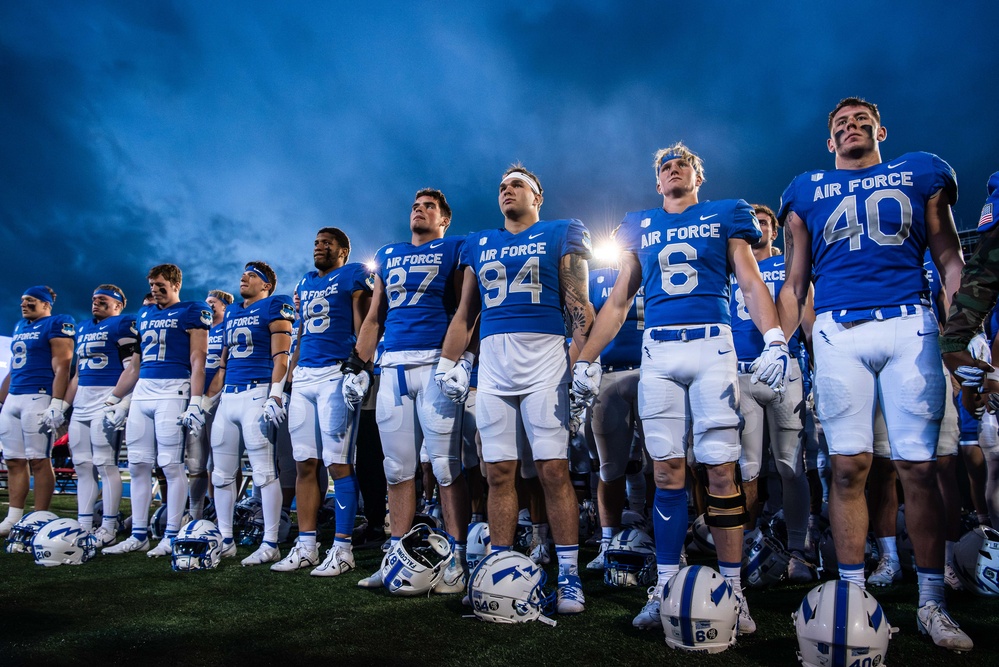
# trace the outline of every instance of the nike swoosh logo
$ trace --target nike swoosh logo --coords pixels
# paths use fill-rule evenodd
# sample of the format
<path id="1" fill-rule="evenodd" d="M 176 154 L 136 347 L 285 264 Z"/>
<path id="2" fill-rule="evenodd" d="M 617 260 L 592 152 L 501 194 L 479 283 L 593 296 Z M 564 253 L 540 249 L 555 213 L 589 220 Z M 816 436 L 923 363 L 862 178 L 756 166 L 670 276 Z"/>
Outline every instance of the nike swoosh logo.
<path id="1" fill-rule="evenodd" d="M 434 244 L 435 243 L 431 243 L 429 247 L 432 249 L 439 247 L 442 245 L 443 245 L 443 241 L 441 241 Z"/>
<path id="2" fill-rule="evenodd" d="M 335 499 L 335 501 L 340 510 L 345 510 L 346 508 L 346 506 L 340 503 L 338 499 Z"/>
<path id="3" fill-rule="evenodd" d="M 257 396 L 252 398 L 253 401 L 261 400 L 264 397 L 260 396 Z"/>
<path id="4" fill-rule="evenodd" d="M 919 336 L 926 336 L 939 333 L 937 332 L 939 331 L 927 331 L 929 332 L 918 331 L 917 334 Z"/>
<path id="5" fill-rule="evenodd" d="M 704 216 L 700 216 L 700 221 L 704 221 L 717 216 L 719 214 L 710 214 L 712 215 Z"/>
<path id="6" fill-rule="evenodd" d="M 531 235 L 528 237 L 530 241 L 531 240 L 532 240 L 539 237 L 543 235 L 543 233 L 539 233 L 537 234 Z"/>
<path id="7" fill-rule="evenodd" d="M 904 160 L 900 162 L 895 164 L 889 164 L 888 167 L 890 169 L 894 169 L 906 163 L 908 161 Z"/>
<path id="8" fill-rule="evenodd" d="M 664 515 L 657 507 L 656 511 L 663 520 L 667 521 L 671 520 L 671 518 L 673 517 Z"/>
<path id="9" fill-rule="evenodd" d="M 725 350 L 723 351 L 717 351 L 718 355 L 723 355 L 728 353 L 732 351 L 733 350 Z"/>
<path id="10" fill-rule="evenodd" d="M 172 311 L 165 314 L 169 317 L 173 316 L 180 312 L 181 311 Z"/>

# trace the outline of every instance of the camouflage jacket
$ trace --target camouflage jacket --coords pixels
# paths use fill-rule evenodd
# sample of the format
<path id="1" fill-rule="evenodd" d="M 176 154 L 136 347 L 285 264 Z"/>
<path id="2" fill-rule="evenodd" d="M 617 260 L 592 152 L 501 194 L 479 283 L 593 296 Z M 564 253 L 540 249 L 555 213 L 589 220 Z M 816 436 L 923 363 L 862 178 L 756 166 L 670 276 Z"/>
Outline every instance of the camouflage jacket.
<path id="1" fill-rule="evenodd" d="M 955 295 L 948 317 L 944 332 L 940 338 L 941 353 L 962 351 L 974 335 L 983 330 L 983 322 L 991 312 L 999 295 L 999 211 L 999 171 L 990 176 L 988 184 L 988 198 L 981 215 L 978 226 L 980 236 L 978 244 L 963 270 L 960 289 Z"/>

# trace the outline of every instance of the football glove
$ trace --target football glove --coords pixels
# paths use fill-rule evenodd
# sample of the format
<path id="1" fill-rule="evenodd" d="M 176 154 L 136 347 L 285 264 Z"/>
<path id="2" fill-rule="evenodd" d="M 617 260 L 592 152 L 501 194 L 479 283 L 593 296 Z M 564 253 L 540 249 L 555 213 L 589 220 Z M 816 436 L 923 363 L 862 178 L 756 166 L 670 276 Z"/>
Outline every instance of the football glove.
<path id="1" fill-rule="evenodd" d="M 602 374 L 602 366 L 596 362 L 577 361 L 573 366 L 573 375 L 572 390 L 575 394 L 576 400 L 582 403 L 584 407 L 590 405 L 599 393 Z"/>
<path id="2" fill-rule="evenodd" d="M 574 391 L 570 390 L 569 430 L 571 436 L 575 436 L 578 432 L 582 425 L 587 404 L 578 397 Z"/>
<path id="3" fill-rule="evenodd" d="M 352 372 L 345 373 L 343 381 L 342 388 L 343 398 L 349 409 L 356 409 L 364 400 L 370 387 L 371 381 L 370 375 L 367 371 L 363 369 L 356 373 Z"/>
<path id="4" fill-rule="evenodd" d="M 470 353 L 464 353 L 457 363 L 443 357 L 439 360 L 435 376 L 435 380 L 442 393 L 455 403 L 464 403 L 470 391 L 472 361 Z"/>
<path id="5" fill-rule="evenodd" d="M 752 372 L 751 383 L 763 382 L 769 386 L 775 393 L 782 394 L 784 390 L 784 385 L 790 362 L 790 353 L 783 332 L 778 328 L 773 328 L 764 334 L 765 349 L 749 368 Z"/>
<path id="6" fill-rule="evenodd" d="M 188 433 L 193 437 L 197 437 L 200 433 L 205 423 L 205 413 L 201 404 L 202 396 L 192 397 L 187 408 L 179 417 L 177 423 L 188 429 Z"/>
<path id="7" fill-rule="evenodd" d="M 111 394 L 105 399 L 104 410 L 103 408 L 104 415 L 103 420 L 105 425 L 108 429 L 117 431 L 124 429 L 130 405 L 131 395 L 127 396 L 123 399 Z"/>
<path id="8" fill-rule="evenodd" d="M 278 427 L 285 419 L 287 414 L 286 407 L 274 396 L 269 396 L 264 403 L 262 407 L 262 416 L 265 422 L 271 423 Z"/>
<path id="9" fill-rule="evenodd" d="M 47 409 L 39 415 L 39 425 L 50 432 L 56 432 L 65 422 L 65 412 L 71 406 L 63 399 L 52 398 Z"/>

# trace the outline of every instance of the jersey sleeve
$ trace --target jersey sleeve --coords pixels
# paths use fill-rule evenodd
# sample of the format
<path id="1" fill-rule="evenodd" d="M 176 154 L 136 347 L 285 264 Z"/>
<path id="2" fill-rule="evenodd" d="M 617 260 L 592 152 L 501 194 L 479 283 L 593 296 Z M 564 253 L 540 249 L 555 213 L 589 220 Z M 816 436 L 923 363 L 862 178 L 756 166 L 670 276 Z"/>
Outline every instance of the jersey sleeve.
<path id="1" fill-rule="evenodd" d="M 952 167 L 945 161 L 939 157 L 933 154 L 928 154 L 933 172 L 933 178 L 930 195 L 942 189 L 948 195 L 951 205 L 956 204 L 958 196 L 958 191 L 956 174 Z"/>
<path id="2" fill-rule="evenodd" d="M 579 254 L 585 259 L 591 259 L 592 245 L 589 232 L 585 227 L 582 222 L 576 219 L 569 219 L 566 231 L 566 236 L 564 250 L 562 255 L 573 254 Z"/>
<path id="3" fill-rule="evenodd" d="M 466 236 L 452 237 L 453 249 L 451 256 L 452 258 L 452 264 L 447 268 L 452 272 L 457 271 L 462 266 L 461 257 L 464 252 Z"/>
<path id="4" fill-rule="evenodd" d="M 477 243 L 479 236 L 477 233 L 467 235 L 460 250 L 458 262 L 459 267 L 470 266 L 474 267 L 474 248 Z"/>
<path id="5" fill-rule="evenodd" d="M 212 324 L 213 314 L 211 309 L 206 302 L 198 301 L 190 302 L 182 318 L 182 326 L 183 330 L 198 329 L 210 330 Z"/>
<path id="6" fill-rule="evenodd" d="M 995 172 L 989 179 L 987 187 L 988 197 L 986 202 L 982 209 L 977 228 L 979 233 L 983 233 L 992 229 L 996 226 L 996 216 L 999 211 L 999 172 Z"/>
<path id="7" fill-rule="evenodd" d="M 728 224 L 728 238 L 735 238 L 742 239 L 751 244 L 756 243 L 763 236 L 757 219 L 752 207 L 744 200 L 740 199 L 735 202 L 734 209 L 730 220 Z"/>
<path id="8" fill-rule="evenodd" d="M 276 295 L 271 298 L 268 315 L 268 323 L 282 320 L 294 322 L 295 316 L 293 301 L 291 297 L 286 295 Z"/>
<path id="9" fill-rule="evenodd" d="M 49 333 L 49 339 L 58 338 L 75 338 L 76 333 L 75 322 L 69 315 L 53 315 Z"/>
<path id="10" fill-rule="evenodd" d="M 637 253 L 640 249 L 640 238 L 638 220 L 638 214 L 634 213 L 627 213 L 621 223 L 614 231 L 612 235 L 619 248 L 623 251 Z"/>
<path id="11" fill-rule="evenodd" d="M 357 263 L 355 269 L 352 284 L 351 293 L 362 290 L 371 293 L 374 287 L 374 274 L 363 264 Z"/>
<path id="12" fill-rule="evenodd" d="M 381 248 L 377 251 L 373 260 L 372 261 L 374 274 L 385 280 L 384 270 L 386 265 L 387 250 L 391 247 L 387 245 Z"/>
<path id="13" fill-rule="evenodd" d="M 789 212 L 797 212 L 795 208 L 795 196 L 797 188 L 798 178 L 795 178 L 787 187 L 782 194 L 778 211 L 777 210 L 777 217 L 778 222 L 782 227 Z"/>

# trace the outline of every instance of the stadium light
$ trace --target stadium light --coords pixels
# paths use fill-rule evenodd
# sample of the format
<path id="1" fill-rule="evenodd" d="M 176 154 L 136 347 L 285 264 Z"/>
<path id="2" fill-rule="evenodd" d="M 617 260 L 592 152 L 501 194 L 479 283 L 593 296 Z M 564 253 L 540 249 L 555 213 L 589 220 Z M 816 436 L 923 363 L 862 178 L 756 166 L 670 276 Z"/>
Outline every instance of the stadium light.
<path id="1" fill-rule="evenodd" d="M 613 265 L 618 262 L 621 254 L 621 248 L 612 238 L 596 242 L 593 248 L 593 258 L 595 262 L 604 265 Z"/>

